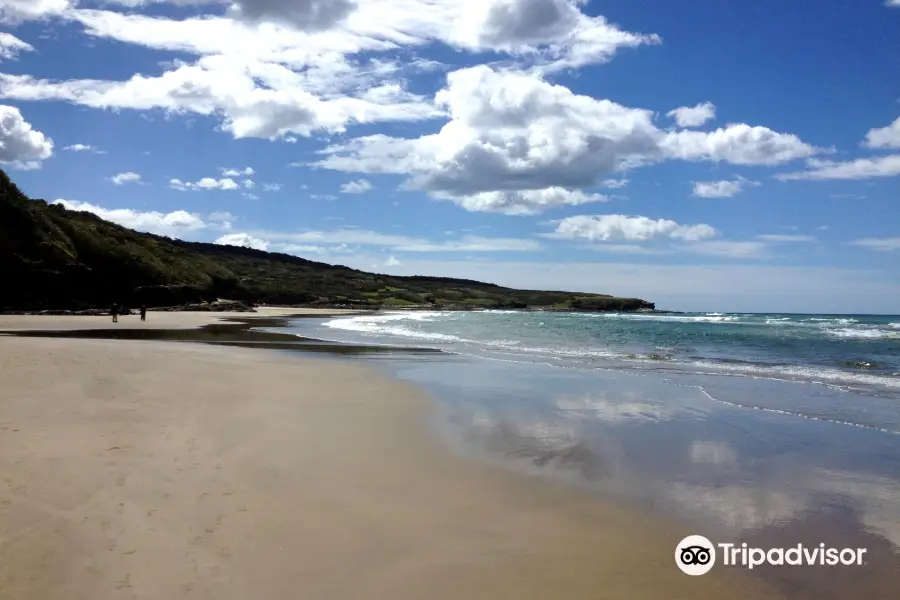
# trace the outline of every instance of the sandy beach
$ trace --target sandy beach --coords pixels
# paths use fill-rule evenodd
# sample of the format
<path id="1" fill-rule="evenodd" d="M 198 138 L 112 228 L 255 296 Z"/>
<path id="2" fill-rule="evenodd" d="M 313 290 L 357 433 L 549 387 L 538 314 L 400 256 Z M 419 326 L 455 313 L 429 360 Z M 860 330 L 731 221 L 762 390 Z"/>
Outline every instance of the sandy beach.
<path id="1" fill-rule="evenodd" d="M 323 316 L 349 314 L 354 314 L 361 311 L 346 309 L 289 308 L 275 307 L 258 307 L 255 312 L 190 312 L 148 311 L 147 321 L 141 322 L 137 313 L 119 317 L 119 323 L 113 323 L 110 316 L 85 316 L 79 315 L 63 316 L 41 315 L 0 315 L 0 331 L 44 330 L 113 329 L 121 329 L 135 327 L 146 329 L 192 329 L 219 322 L 229 318 L 275 318 L 291 316 Z"/>
<path id="2" fill-rule="evenodd" d="M 424 422 L 432 405 L 421 391 L 362 366 L 261 350 L 156 342 L 0 337 L 0 598 L 22 600 L 134 598 L 471 599 L 706 599 L 777 598 L 758 581 L 729 572 L 691 578 L 674 566 L 674 546 L 687 532 L 675 525 L 548 480 L 517 474 L 454 456 L 436 442 Z M 83 327 L 79 317 L 0 317 L 0 329 Z M 147 327 L 196 327 L 222 315 L 152 312 Z"/>

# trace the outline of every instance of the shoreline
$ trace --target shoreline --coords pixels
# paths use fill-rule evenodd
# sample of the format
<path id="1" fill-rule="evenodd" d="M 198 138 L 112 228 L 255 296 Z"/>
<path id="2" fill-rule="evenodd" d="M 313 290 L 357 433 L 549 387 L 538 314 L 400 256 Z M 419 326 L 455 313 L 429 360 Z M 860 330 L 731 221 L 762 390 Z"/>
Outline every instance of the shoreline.
<path id="1" fill-rule="evenodd" d="M 0 336 L 0 365 L 10 383 L 0 390 L 0 461 L 7 483 L 0 494 L 0 598 L 113 598 L 123 593 L 159 597 L 286 597 L 304 590 L 306 597 L 384 598 L 596 598 L 599 590 L 611 597 L 678 598 L 777 598 L 760 582 L 741 573 L 714 573 L 702 578 L 685 577 L 673 564 L 672 552 L 683 531 L 677 525 L 569 487 L 457 457 L 430 435 L 423 421 L 432 410 L 429 398 L 416 388 L 359 365 L 222 346 L 142 341 L 29 338 Z"/>

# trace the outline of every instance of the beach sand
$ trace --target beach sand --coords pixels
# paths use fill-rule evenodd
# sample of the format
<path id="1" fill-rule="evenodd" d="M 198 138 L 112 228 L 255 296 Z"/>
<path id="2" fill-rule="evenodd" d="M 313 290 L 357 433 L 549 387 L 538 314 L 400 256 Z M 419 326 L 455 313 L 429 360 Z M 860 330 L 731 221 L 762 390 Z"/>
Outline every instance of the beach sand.
<path id="1" fill-rule="evenodd" d="M 161 342 L 0 337 L 0 599 L 99 600 L 118 598 L 201 599 L 566 599 L 710 599 L 776 598 L 759 581 L 731 572 L 689 578 L 674 567 L 674 547 L 687 532 L 672 523 L 544 479 L 521 475 L 451 455 L 434 438 L 425 423 L 431 404 L 416 388 L 390 380 L 367 367 L 269 351 Z M 0 330 L 18 318 L 24 328 L 57 328 L 80 317 L 3 317 Z M 168 313 L 164 319 L 190 327 L 209 322 L 210 315 Z M 162 325 L 163 316 L 152 314 L 147 326 Z"/>
<path id="2" fill-rule="evenodd" d="M 113 323 L 110 316 L 88 316 L 76 315 L 64 316 L 42 315 L 0 315 L 0 331 L 46 330 L 119 329 L 133 328 L 152 329 L 192 329 L 219 322 L 228 318 L 275 318 L 291 316 L 324 316 L 350 314 L 355 314 L 362 311 L 347 309 L 288 308 L 274 307 L 258 307 L 256 312 L 167 312 L 147 311 L 147 321 L 141 322 L 138 313 L 119 317 L 119 323 Z"/>

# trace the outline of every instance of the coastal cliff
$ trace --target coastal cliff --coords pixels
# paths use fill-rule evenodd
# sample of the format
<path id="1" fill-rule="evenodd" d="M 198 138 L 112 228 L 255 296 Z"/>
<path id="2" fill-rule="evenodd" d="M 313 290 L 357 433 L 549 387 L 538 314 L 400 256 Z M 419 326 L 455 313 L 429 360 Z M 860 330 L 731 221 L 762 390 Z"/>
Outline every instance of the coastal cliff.
<path id="1" fill-rule="evenodd" d="M 295 256 L 240 247 L 183 241 L 130 230 L 102 219 L 91 213 L 67 210 L 63 206 L 30 199 L 0 169 L 0 311 L 81 310 L 106 307 L 115 302 L 126 305 L 173 306 L 201 304 L 223 298 L 252 305 L 259 303 L 312 306 L 347 306 L 363 308 L 428 307 L 446 309 L 483 309 L 487 308 L 610 311 L 654 310 L 654 304 L 645 300 L 575 292 L 518 290 L 476 281 L 424 276 L 395 276 L 365 272 L 342 266 L 312 261 Z"/>

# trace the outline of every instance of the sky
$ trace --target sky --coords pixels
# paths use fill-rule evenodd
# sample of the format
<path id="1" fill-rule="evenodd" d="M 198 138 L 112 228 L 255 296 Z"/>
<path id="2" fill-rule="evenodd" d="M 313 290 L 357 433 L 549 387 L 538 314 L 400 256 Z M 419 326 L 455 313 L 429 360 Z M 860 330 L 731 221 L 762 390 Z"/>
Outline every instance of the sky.
<path id="1" fill-rule="evenodd" d="M 518 287 L 596 292 L 643 298 L 671 310 L 900 314 L 900 0 L 819 0 L 815 2 L 691 0 L 0 0 L 0 164 L 29 196 L 97 214 L 128 227 L 183 239 L 253 247 L 381 273 L 462 277 Z"/>

